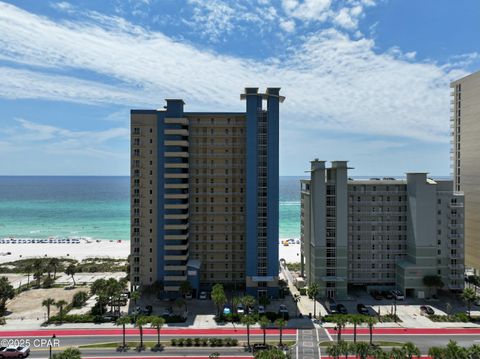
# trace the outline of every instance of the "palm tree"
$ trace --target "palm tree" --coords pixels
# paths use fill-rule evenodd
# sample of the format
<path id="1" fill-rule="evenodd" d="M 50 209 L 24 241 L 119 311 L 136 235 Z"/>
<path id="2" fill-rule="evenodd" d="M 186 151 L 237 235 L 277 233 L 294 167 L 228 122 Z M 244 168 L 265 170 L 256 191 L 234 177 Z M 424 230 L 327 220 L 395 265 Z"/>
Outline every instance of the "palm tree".
<path id="1" fill-rule="evenodd" d="M 356 314 L 354 314 L 349 317 L 349 322 L 353 324 L 354 328 L 354 343 L 356 343 L 357 335 L 357 325 L 364 323 L 366 319 L 364 315 Z"/>
<path id="2" fill-rule="evenodd" d="M 445 349 L 438 347 L 430 347 L 428 351 L 428 356 L 432 358 L 433 359 L 443 359 L 445 356 Z"/>
<path id="3" fill-rule="evenodd" d="M 53 279 L 56 280 L 56 274 L 58 267 L 60 263 L 59 259 L 57 258 L 51 258 L 49 261 L 49 267 L 53 269 L 54 273 L 54 275 Z"/>
<path id="4" fill-rule="evenodd" d="M 132 292 L 130 297 L 134 302 L 134 306 L 138 305 L 137 304 L 138 299 L 139 300 L 141 295 L 139 291 L 138 290 L 133 292 Z"/>
<path id="5" fill-rule="evenodd" d="M 316 318 L 316 299 L 320 291 L 320 288 L 318 283 L 313 283 L 308 287 L 307 291 L 307 295 L 313 300 L 314 306 L 314 318 Z"/>
<path id="6" fill-rule="evenodd" d="M 371 348 L 371 353 L 369 354 L 373 357 L 371 358 L 380 359 L 390 359 L 390 353 L 389 353 L 385 351 L 379 346 L 375 346 Z"/>
<path id="7" fill-rule="evenodd" d="M 457 342 L 450 340 L 446 347 L 444 352 L 445 354 L 445 358 L 463 359 L 467 359 L 468 357 L 468 353 L 467 349 L 458 345 Z"/>
<path id="8" fill-rule="evenodd" d="M 331 357 L 335 359 L 338 359 L 342 353 L 341 354 L 341 349 L 339 345 L 340 344 L 333 343 L 329 345 L 328 345 L 326 349 L 327 354 Z"/>
<path id="9" fill-rule="evenodd" d="M 360 342 L 355 344 L 355 354 L 359 356 L 361 359 L 365 359 L 371 354 L 372 350 L 372 348 L 368 343 L 364 342 Z"/>
<path id="10" fill-rule="evenodd" d="M 65 274 L 71 276 L 73 283 L 74 288 L 76 284 L 75 281 L 74 276 L 76 273 L 76 267 L 72 262 L 65 270 Z"/>
<path id="11" fill-rule="evenodd" d="M 393 347 L 390 353 L 390 357 L 393 359 L 405 359 L 406 355 L 405 349 L 396 347 L 394 349 Z"/>
<path id="12" fill-rule="evenodd" d="M 212 289 L 211 296 L 211 297 L 217 308 L 217 315 L 221 314 L 220 313 L 220 306 L 225 304 L 227 300 L 224 290 L 223 285 L 221 284 L 215 284 Z"/>
<path id="13" fill-rule="evenodd" d="M 468 350 L 469 357 L 473 359 L 477 359 L 480 358 L 480 345 L 476 344 L 473 344 Z"/>
<path id="14" fill-rule="evenodd" d="M 347 321 L 347 319 L 345 316 L 341 315 L 335 315 L 333 319 L 333 322 L 336 324 L 337 328 L 337 342 L 340 342 L 341 340 L 342 328 L 346 325 Z"/>
<path id="15" fill-rule="evenodd" d="M 141 350 L 144 348 L 143 341 L 143 326 L 147 324 L 149 321 L 147 317 L 139 317 L 136 322 L 136 324 L 139 329 L 140 339 L 140 343 L 139 350 Z"/>
<path id="16" fill-rule="evenodd" d="M 262 316 L 259 321 L 260 326 L 263 331 L 263 344 L 266 345 L 266 329 L 270 322 L 266 316 Z"/>
<path id="17" fill-rule="evenodd" d="M 30 277 L 33 267 L 31 264 L 29 264 L 24 267 L 24 270 L 27 274 L 27 288 L 29 288 L 30 278 Z"/>
<path id="18" fill-rule="evenodd" d="M 475 290 L 471 288 L 465 288 L 461 296 L 461 298 L 465 303 L 467 305 L 468 315 L 470 319 L 471 317 L 471 307 L 473 303 L 477 300 L 477 296 Z"/>
<path id="19" fill-rule="evenodd" d="M 417 346 L 413 343 L 411 342 L 407 342 L 402 345 L 402 349 L 404 350 L 405 354 L 408 359 L 412 359 L 413 357 L 414 356 L 418 356 L 417 357 L 421 355 L 420 351 Z"/>
<path id="20" fill-rule="evenodd" d="M 250 326 L 255 324 L 256 322 L 255 318 L 251 315 L 246 315 L 241 318 L 241 323 L 247 326 L 247 343 L 249 349 L 250 347 Z"/>
<path id="21" fill-rule="evenodd" d="M 249 308 L 253 308 L 254 307 L 256 303 L 256 299 L 252 296 L 251 295 L 247 295 L 242 298 L 242 303 L 245 307 L 246 312 L 248 312 Z"/>
<path id="22" fill-rule="evenodd" d="M 283 319 L 280 318 L 275 321 L 275 325 L 279 328 L 279 336 L 280 334 L 279 341 L 279 345 L 282 346 L 283 346 L 282 337 L 283 332 L 283 328 L 286 326 L 287 322 Z"/>
<path id="23" fill-rule="evenodd" d="M 130 317 L 126 315 L 124 315 L 117 319 L 116 324 L 117 325 L 122 325 L 123 339 L 123 343 L 122 348 L 124 349 L 126 348 L 126 344 L 125 340 L 126 330 L 125 326 L 131 322 L 130 319 Z"/>
<path id="24" fill-rule="evenodd" d="M 47 321 L 49 321 L 50 317 L 50 310 L 52 305 L 55 305 L 55 300 L 52 298 L 48 298 L 44 300 L 43 299 L 42 306 L 43 306 L 47 308 Z"/>
<path id="25" fill-rule="evenodd" d="M 37 267 L 39 268 L 36 268 L 34 273 L 33 276 L 36 281 L 36 286 L 39 287 L 40 287 L 41 277 L 42 279 L 43 273 L 44 273 L 42 268 L 41 267 Z"/>
<path id="26" fill-rule="evenodd" d="M 348 355 L 349 355 L 351 351 L 351 347 L 349 343 L 350 342 L 345 341 L 341 340 L 343 341 L 338 342 L 339 354 L 341 354 L 345 356 L 345 359 L 348 359 Z"/>
<path id="27" fill-rule="evenodd" d="M 373 345 L 373 328 L 376 323 L 377 323 L 377 319 L 374 317 L 370 317 L 370 316 L 366 318 L 366 323 L 368 324 L 370 337 L 370 345 Z"/>
<path id="28" fill-rule="evenodd" d="M 68 303 L 64 300 L 61 300 L 57 302 L 56 301 L 55 305 L 59 310 L 59 314 L 60 322 L 64 321 L 63 320 L 63 313 L 64 305 L 65 307 Z"/>
<path id="29" fill-rule="evenodd" d="M 163 326 L 165 323 L 165 319 L 159 316 L 158 316 L 151 318 L 151 327 L 157 330 L 157 348 L 161 349 L 160 338 L 160 331 Z"/>

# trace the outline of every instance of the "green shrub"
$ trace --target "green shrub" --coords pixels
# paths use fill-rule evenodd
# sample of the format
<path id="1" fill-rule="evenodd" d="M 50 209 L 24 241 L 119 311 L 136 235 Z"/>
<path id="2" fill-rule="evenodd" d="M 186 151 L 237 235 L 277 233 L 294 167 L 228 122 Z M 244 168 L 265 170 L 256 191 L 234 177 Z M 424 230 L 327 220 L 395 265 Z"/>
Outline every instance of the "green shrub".
<path id="1" fill-rule="evenodd" d="M 175 338 L 172 338 L 171 341 L 171 345 L 173 346 L 177 346 L 178 342 L 179 341 Z"/>
<path id="2" fill-rule="evenodd" d="M 96 316 L 89 314 L 68 314 L 63 316 L 62 322 L 65 323 L 102 323 L 106 321 L 100 316 Z M 60 322 L 60 317 L 57 315 L 55 315 L 50 317 L 50 319 L 47 323 L 56 323 Z"/>
<path id="3" fill-rule="evenodd" d="M 177 344 L 179 347 L 183 347 L 185 342 L 184 343 L 184 338 L 180 338 L 177 340 Z"/>
<path id="4" fill-rule="evenodd" d="M 201 338 L 200 342 L 202 346 L 206 347 L 207 345 L 208 347 L 209 342 L 208 338 Z"/>
<path id="5" fill-rule="evenodd" d="M 185 323 L 187 318 L 177 315 L 172 316 L 166 317 L 165 318 L 165 323 Z"/>
<path id="6" fill-rule="evenodd" d="M 88 293 L 84 291 L 80 291 L 73 296 L 72 302 L 72 306 L 76 308 L 80 308 L 84 305 L 88 298 Z"/>
<path id="7" fill-rule="evenodd" d="M 193 339 L 194 345 L 194 346 L 198 346 L 197 347 L 201 345 L 201 339 L 197 337 Z"/>
<path id="8" fill-rule="evenodd" d="M 189 347 L 192 346 L 193 342 L 192 338 L 186 338 L 185 341 L 185 345 Z"/>

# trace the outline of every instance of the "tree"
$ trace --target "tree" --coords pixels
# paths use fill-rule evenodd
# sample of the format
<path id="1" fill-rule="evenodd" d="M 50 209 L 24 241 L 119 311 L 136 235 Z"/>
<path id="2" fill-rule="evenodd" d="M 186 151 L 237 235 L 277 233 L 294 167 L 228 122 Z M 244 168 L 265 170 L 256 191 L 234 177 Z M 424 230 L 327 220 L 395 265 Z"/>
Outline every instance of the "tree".
<path id="1" fill-rule="evenodd" d="M 478 298 L 474 289 L 470 288 L 465 288 L 461 296 L 461 298 L 465 303 L 467 305 L 467 309 L 469 318 L 471 317 L 471 307 L 472 305 L 477 299 Z"/>
<path id="2" fill-rule="evenodd" d="M 314 304 L 314 311 L 313 315 L 315 319 L 316 317 L 316 300 L 318 295 L 320 291 L 319 284 L 317 283 L 312 283 L 307 289 L 307 293 L 308 297 L 312 299 Z"/>
<path id="3" fill-rule="evenodd" d="M 75 282 L 74 275 L 75 275 L 77 270 L 75 265 L 72 263 L 70 264 L 69 264 L 65 271 L 65 274 L 71 276 L 73 282 L 73 286 L 77 285 L 76 284 Z"/>
<path id="4" fill-rule="evenodd" d="M 181 294 L 181 295 L 185 297 L 188 294 L 192 292 L 192 287 L 190 282 L 188 281 L 183 281 L 180 285 L 179 291 Z"/>
<path id="5" fill-rule="evenodd" d="M 403 348 L 395 347 L 394 349 L 393 347 L 390 353 L 390 357 L 393 359 L 405 359 L 406 355 L 405 351 Z"/>
<path id="6" fill-rule="evenodd" d="M 241 323 L 247 326 L 247 343 L 249 349 L 250 347 L 250 326 L 255 324 L 256 322 L 255 318 L 251 315 L 250 314 L 243 316 L 241 319 Z"/>
<path id="7" fill-rule="evenodd" d="M 331 344 L 327 346 L 326 351 L 328 355 L 329 356 L 335 359 L 338 359 L 340 356 L 342 354 L 340 345 L 337 343 L 331 343 Z"/>
<path id="8" fill-rule="evenodd" d="M 144 316 L 137 318 L 136 324 L 139 330 L 140 337 L 140 341 L 139 350 L 143 350 L 144 349 L 143 340 L 143 328 L 149 321 L 147 317 L 142 317 Z"/>
<path id="9" fill-rule="evenodd" d="M 12 299 L 14 298 L 15 292 L 13 287 L 9 282 L 7 278 L 8 277 L 1 277 L 0 280 L 0 316 L 3 316 L 6 310 L 6 304 L 7 300 Z"/>
<path id="10" fill-rule="evenodd" d="M 36 286 L 39 287 L 40 287 L 41 280 L 44 272 L 42 267 L 39 267 L 35 269 L 33 276 L 36 281 Z"/>
<path id="11" fill-rule="evenodd" d="M 251 295 L 247 295 L 243 297 L 241 301 L 242 303 L 245 307 L 246 312 L 250 311 L 249 310 L 249 308 L 253 308 L 254 307 L 256 303 L 256 299 L 252 296 Z"/>
<path id="12" fill-rule="evenodd" d="M 445 354 L 445 358 L 450 359 L 467 359 L 468 357 L 468 352 L 466 348 L 462 347 L 461 347 L 454 341 L 450 340 L 446 347 L 444 352 Z"/>
<path id="13" fill-rule="evenodd" d="M 341 341 L 341 337 L 343 326 L 344 328 L 347 322 L 347 318 L 343 315 L 334 315 L 332 319 L 334 320 L 332 321 L 336 324 L 337 334 L 337 342 L 339 342 Z"/>
<path id="14" fill-rule="evenodd" d="M 260 326 L 263 332 L 263 344 L 266 345 L 266 329 L 270 322 L 266 316 L 262 316 L 259 321 Z"/>
<path id="15" fill-rule="evenodd" d="M 55 300 L 52 298 L 48 298 L 44 300 L 43 299 L 42 306 L 43 306 L 47 308 L 47 320 L 51 319 L 50 318 L 50 310 L 52 305 L 55 305 Z"/>
<path id="16" fill-rule="evenodd" d="M 351 346 L 349 342 L 345 341 L 341 340 L 343 341 L 338 342 L 339 353 L 345 356 L 345 359 L 348 359 L 348 356 L 351 352 L 352 347 Z"/>
<path id="17" fill-rule="evenodd" d="M 126 347 L 126 343 L 125 339 L 126 331 L 125 325 L 130 323 L 130 317 L 129 317 L 125 315 L 120 317 L 119 317 L 116 322 L 116 325 L 122 325 L 123 338 L 123 342 L 122 347 L 124 350 Z"/>
<path id="18" fill-rule="evenodd" d="M 279 345 L 282 346 L 283 346 L 282 337 L 283 332 L 283 328 L 287 325 L 287 323 L 284 319 L 280 318 L 275 321 L 275 325 L 279 328 Z"/>
<path id="19" fill-rule="evenodd" d="M 220 307 L 226 303 L 227 299 L 225 294 L 224 289 L 222 284 L 215 284 L 212 289 L 211 296 L 211 297 L 217 308 L 217 315 L 221 314 L 220 313 Z"/>
<path id="20" fill-rule="evenodd" d="M 59 314 L 60 322 L 64 321 L 63 320 L 63 312 L 64 308 L 68 303 L 64 300 L 60 300 L 55 303 L 55 305 L 59 310 Z"/>
<path id="21" fill-rule="evenodd" d="M 354 343 L 355 354 L 361 358 L 359 359 L 365 359 L 370 355 L 372 351 L 372 346 L 365 342 L 360 342 L 355 344 Z"/>
<path id="22" fill-rule="evenodd" d="M 137 301 L 140 299 L 141 295 L 139 291 L 137 290 L 133 292 L 132 292 L 130 297 L 134 302 L 135 307 L 137 305 Z"/>
<path id="23" fill-rule="evenodd" d="M 294 294 L 293 296 L 293 300 L 295 304 L 295 317 L 298 317 L 298 303 L 300 302 L 301 298 L 302 297 L 298 294 Z"/>
<path id="24" fill-rule="evenodd" d="M 412 359 L 413 357 L 414 356 L 418 356 L 417 357 L 421 355 L 420 351 L 417 346 L 413 343 L 411 342 L 407 342 L 402 345 L 402 349 L 404 350 L 405 354 L 408 359 Z"/>
<path id="25" fill-rule="evenodd" d="M 81 359 L 81 352 L 76 348 L 69 348 L 67 349 L 61 353 L 58 353 L 53 355 L 53 359 Z"/>
<path id="26" fill-rule="evenodd" d="M 27 276 L 27 288 L 29 288 L 30 280 L 30 276 L 33 269 L 33 266 L 30 264 L 29 264 L 24 267 L 24 271 L 26 272 Z"/>
<path id="27" fill-rule="evenodd" d="M 364 315 L 358 314 L 354 314 L 349 317 L 349 322 L 353 324 L 354 326 L 354 343 L 356 343 L 357 337 L 357 327 L 358 325 L 363 323 L 366 321 L 366 317 Z"/>
<path id="28" fill-rule="evenodd" d="M 370 345 L 373 345 L 373 328 L 376 323 L 377 323 L 377 319 L 373 317 L 368 316 L 366 319 L 366 323 L 368 324 L 369 329 L 370 341 L 369 339 Z"/>
<path id="29" fill-rule="evenodd" d="M 473 344 L 468 350 L 468 352 L 469 358 L 474 359 L 479 359 L 480 357 L 480 345 L 476 344 Z"/>
<path id="30" fill-rule="evenodd" d="M 157 330 L 157 348 L 161 349 L 160 338 L 160 331 L 162 327 L 163 327 L 165 323 L 165 319 L 159 316 L 158 316 L 151 318 L 151 327 Z"/>
<path id="31" fill-rule="evenodd" d="M 60 260 L 57 258 L 52 258 L 49 260 L 49 264 L 48 264 L 51 269 L 53 269 L 54 274 L 53 279 L 56 280 L 56 275 L 58 268 L 60 264 Z"/>
<path id="32" fill-rule="evenodd" d="M 427 275 L 423 277 L 423 284 L 429 288 L 429 296 L 431 295 L 430 290 L 431 292 L 431 288 L 436 288 L 434 289 L 441 288 L 445 285 L 444 284 L 440 276 L 436 275 Z"/>
<path id="33" fill-rule="evenodd" d="M 443 348 L 437 347 L 430 347 L 428 351 L 428 356 L 432 358 L 433 359 L 443 359 L 445 356 L 445 351 Z"/>
<path id="34" fill-rule="evenodd" d="M 385 351 L 379 346 L 375 346 L 371 348 L 371 352 L 370 354 L 372 358 L 379 359 L 390 359 L 390 353 L 389 353 Z"/>

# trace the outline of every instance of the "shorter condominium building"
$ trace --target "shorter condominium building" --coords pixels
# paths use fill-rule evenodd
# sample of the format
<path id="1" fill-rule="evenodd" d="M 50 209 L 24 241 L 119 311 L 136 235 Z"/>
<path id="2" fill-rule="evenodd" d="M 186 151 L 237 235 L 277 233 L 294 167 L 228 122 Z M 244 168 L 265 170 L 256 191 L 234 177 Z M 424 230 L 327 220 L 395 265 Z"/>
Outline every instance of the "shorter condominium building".
<path id="1" fill-rule="evenodd" d="M 423 280 L 425 276 L 440 276 L 445 290 L 463 290 L 464 258 L 464 198 L 462 193 L 454 191 L 452 180 L 433 180 L 424 173 L 406 173 L 406 179 L 382 178 L 372 178 L 368 180 L 354 180 L 348 177 L 347 161 L 334 161 L 327 169 L 325 161 L 313 160 L 311 164 L 311 179 L 301 181 L 301 251 L 302 273 L 306 278 L 307 284 L 319 283 L 321 297 L 347 299 L 349 290 L 356 286 L 379 290 L 399 289 L 407 296 L 423 298 L 431 293 L 431 288 L 426 287 Z"/>

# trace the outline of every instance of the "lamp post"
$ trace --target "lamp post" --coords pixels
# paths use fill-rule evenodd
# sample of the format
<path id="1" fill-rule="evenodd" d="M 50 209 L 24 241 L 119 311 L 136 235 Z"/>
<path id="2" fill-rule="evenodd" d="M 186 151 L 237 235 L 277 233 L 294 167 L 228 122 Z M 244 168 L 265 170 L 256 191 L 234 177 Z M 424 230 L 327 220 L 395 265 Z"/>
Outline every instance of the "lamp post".
<path id="1" fill-rule="evenodd" d="M 52 359 L 52 341 L 57 337 L 55 336 L 57 335 L 53 334 L 51 339 L 53 340 L 50 341 L 49 350 L 49 359 Z"/>

